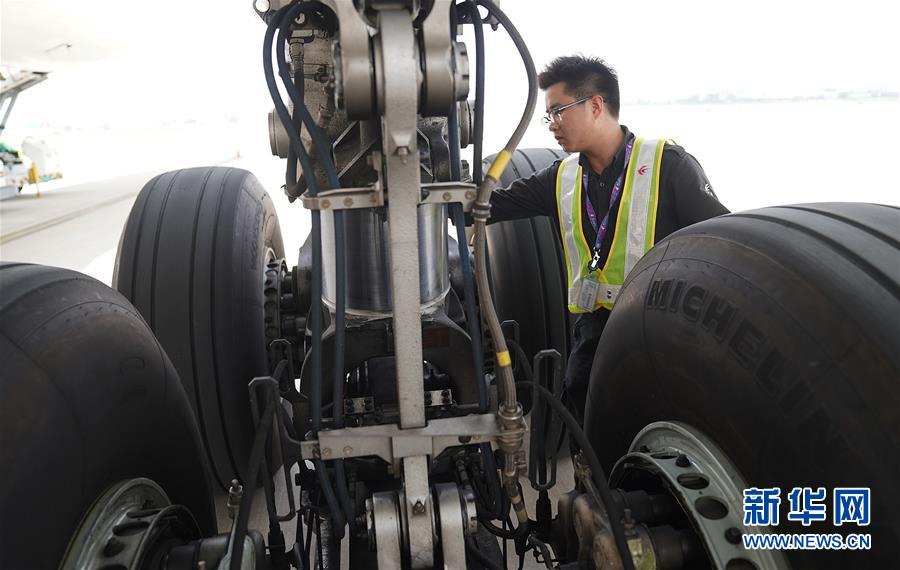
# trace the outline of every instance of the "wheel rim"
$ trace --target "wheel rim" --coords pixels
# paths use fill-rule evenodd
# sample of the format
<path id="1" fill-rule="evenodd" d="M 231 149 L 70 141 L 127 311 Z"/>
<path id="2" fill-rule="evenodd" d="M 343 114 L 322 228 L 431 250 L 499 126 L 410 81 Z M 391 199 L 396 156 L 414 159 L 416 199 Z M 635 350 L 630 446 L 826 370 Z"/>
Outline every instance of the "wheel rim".
<path id="1" fill-rule="evenodd" d="M 641 430 L 630 445 L 628 453 L 617 462 L 611 474 L 611 485 L 616 486 L 636 471 L 650 474 L 662 480 L 666 488 L 677 500 L 703 543 L 710 560 L 716 567 L 731 570 L 778 570 L 790 568 L 784 556 L 778 551 L 751 550 L 743 549 L 741 535 L 749 531 L 742 523 L 743 490 L 747 487 L 744 478 L 728 457 L 710 438 L 689 425 L 678 422 L 655 422 Z M 764 532 L 761 528 L 752 532 Z"/>
<path id="2" fill-rule="evenodd" d="M 145 562 L 162 554 L 157 547 L 164 546 L 168 548 L 200 538 L 199 527 L 190 512 L 182 505 L 173 505 L 161 487 L 151 480 L 143 478 L 135 478 L 117 483 L 103 493 L 86 514 L 72 540 L 60 566 L 62 570 L 96 570 L 111 568 L 126 570 L 141 568 Z"/>

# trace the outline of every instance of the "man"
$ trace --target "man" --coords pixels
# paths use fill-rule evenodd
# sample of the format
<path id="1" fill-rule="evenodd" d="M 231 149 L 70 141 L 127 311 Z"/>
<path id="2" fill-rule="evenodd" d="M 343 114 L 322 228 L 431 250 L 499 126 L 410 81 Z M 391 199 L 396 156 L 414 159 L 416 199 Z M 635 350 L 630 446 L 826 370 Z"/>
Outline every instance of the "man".
<path id="1" fill-rule="evenodd" d="M 578 314 L 565 377 L 566 399 L 572 412 L 581 420 L 594 353 L 619 289 L 627 273 L 653 244 L 680 228 L 729 212 L 717 199 L 699 163 L 681 147 L 669 141 L 642 140 L 618 122 L 620 101 L 617 73 L 597 57 L 567 56 L 554 59 L 539 76 L 539 85 L 545 93 L 547 115 L 543 119 L 563 150 L 573 154 L 530 176 L 516 181 L 509 188 L 496 190 L 491 197 L 491 222 L 545 215 L 556 221 L 562 238 L 567 266 L 569 311 Z"/>

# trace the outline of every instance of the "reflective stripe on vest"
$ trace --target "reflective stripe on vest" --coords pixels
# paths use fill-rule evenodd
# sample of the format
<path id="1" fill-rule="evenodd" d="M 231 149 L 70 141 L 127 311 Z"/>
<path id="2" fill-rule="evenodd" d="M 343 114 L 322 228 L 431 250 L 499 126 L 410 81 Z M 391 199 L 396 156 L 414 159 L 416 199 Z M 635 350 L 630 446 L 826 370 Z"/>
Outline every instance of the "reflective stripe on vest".
<path id="1" fill-rule="evenodd" d="M 600 286 L 594 310 L 604 307 L 611 309 L 625 278 L 641 258 L 654 245 L 659 182 L 659 170 L 665 141 L 636 138 L 624 182 L 612 244 L 604 267 L 598 272 Z M 567 270 L 569 310 L 574 313 L 583 313 L 577 302 L 582 283 L 587 274 L 592 251 L 584 237 L 582 218 L 582 169 L 579 163 L 579 154 L 573 154 L 563 160 L 558 170 L 556 184 L 557 205 Z"/>

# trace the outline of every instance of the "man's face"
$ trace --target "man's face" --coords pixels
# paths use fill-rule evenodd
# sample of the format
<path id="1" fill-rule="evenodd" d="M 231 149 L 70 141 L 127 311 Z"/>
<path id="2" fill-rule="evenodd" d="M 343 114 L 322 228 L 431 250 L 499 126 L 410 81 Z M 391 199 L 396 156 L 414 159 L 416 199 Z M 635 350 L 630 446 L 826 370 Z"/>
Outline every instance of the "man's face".
<path id="1" fill-rule="evenodd" d="M 549 86 L 545 92 L 546 111 L 551 117 L 549 129 L 556 139 L 559 145 L 567 152 L 578 152 L 583 150 L 591 129 L 594 119 L 591 99 L 578 103 L 566 108 L 558 114 L 551 112 L 580 100 L 566 92 L 566 85 L 563 81 Z"/>

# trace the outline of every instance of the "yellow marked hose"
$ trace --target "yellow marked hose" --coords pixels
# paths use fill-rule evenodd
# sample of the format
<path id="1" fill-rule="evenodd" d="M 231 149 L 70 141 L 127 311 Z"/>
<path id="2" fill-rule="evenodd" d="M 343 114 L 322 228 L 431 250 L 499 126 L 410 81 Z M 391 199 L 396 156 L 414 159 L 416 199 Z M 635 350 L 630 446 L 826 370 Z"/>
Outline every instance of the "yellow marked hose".
<path id="1" fill-rule="evenodd" d="M 498 352 L 496 355 L 497 362 L 500 367 L 508 366 L 511 364 L 511 360 L 510 355 L 508 351 L 504 351 L 502 352 Z"/>
<path id="2" fill-rule="evenodd" d="M 513 508 L 516 514 L 518 520 L 520 524 L 528 524 L 528 515 L 520 495 L 517 493 L 510 497 Z"/>
<path id="3" fill-rule="evenodd" d="M 511 159 L 511 153 L 506 150 L 502 150 L 498 154 L 488 171 L 487 176 L 499 181 L 502 174 Z"/>

